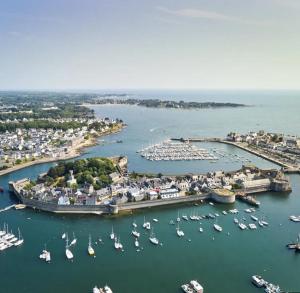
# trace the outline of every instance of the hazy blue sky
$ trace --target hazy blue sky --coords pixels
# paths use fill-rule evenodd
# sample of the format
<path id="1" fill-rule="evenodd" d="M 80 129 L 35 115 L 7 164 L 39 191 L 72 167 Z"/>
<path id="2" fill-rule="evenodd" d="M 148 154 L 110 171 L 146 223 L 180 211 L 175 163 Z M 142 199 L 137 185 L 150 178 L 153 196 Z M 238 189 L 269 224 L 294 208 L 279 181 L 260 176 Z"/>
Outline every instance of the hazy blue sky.
<path id="1" fill-rule="evenodd" d="M 300 0 L 135 0 L 0 0 L 0 89 L 76 89 L 127 88 L 240 88 L 300 88 Z"/>

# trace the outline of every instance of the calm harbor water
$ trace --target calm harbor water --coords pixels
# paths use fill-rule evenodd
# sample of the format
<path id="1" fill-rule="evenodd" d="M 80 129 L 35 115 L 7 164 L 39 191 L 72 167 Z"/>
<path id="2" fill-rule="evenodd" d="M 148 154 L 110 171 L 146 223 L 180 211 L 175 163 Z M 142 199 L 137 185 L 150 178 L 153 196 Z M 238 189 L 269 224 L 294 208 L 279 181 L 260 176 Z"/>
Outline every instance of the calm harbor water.
<path id="1" fill-rule="evenodd" d="M 180 206 L 145 210 L 129 215 L 115 218 L 92 216 L 62 216 L 27 209 L 19 211 L 11 210 L 0 213 L 0 224 L 6 222 L 16 231 L 19 226 L 25 239 L 24 246 L 17 248 L 12 248 L 0 253 L 1 292 L 90 292 L 94 285 L 110 285 L 114 292 L 120 293 L 139 292 L 180 292 L 180 285 L 194 278 L 204 286 L 205 292 L 260 292 L 249 281 L 252 274 L 260 274 L 270 281 L 281 285 L 284 290 L 300 291 L 299 272 L 300 255 L 286 249 L 285 244 L 296 239 L 299 232 L 299 225 L 288 220 L 288 215 L 299 214 L 300 197 L 300 184 L 298 175 L 291 175 L 293 192 L 287 195 L 267 193 L 259 195 L 261 206 L 256 214 L 260 217 L 264 216 L 271 226 L 253 231 L 241 231 L 233 222 L 233 215 L 221 215 L 222 209 L 237 208 L 241 211 L 237 218 L 247 217 L 247 223 L 251 222 L 249 215 L 242 212 L 248 205 L 238 202 L 231 206 L 223 205 Z M 245 108 L 228 109 L 183 110 L 149 109 L 133 106 L 95 106 L 96 115 L 121 118 L 129 125 L 121 133 L 102 138 L 100 144 L 87 150 L 83 156 L 107 156 L 123 154 L 128 156 L 130 171 L 176 174 L 192 172 L 199 173 L 220 169 L 233 170 L 241 167 L 242 162 L 230 162 L 226 159 L 222 159 L 215 163 L 205 161 L 175 162 L 153 162 L 142 159 L 136 151 L 144 147 L 171 137 L 206 136 L 215 136 L 222 137 L 232 130 L 242 132 L 262 129 L 293 134 L 300 134 L 300 127 L 298 111 L 300 105 L 299 92 L 171 92 L 143 92 L 142 97 L 175 98 L 173 99 L 228 101 L 245 103 L 254 106 Z M 215 232 L 212 227 L 214 220 L 201 220 L 204 232 L 198 233 L 200 222 L 181 222 L 181 227 L 185 233 L 185 238 L 179 239 L 176 234 L 175 227 L 169 224 L 170 220 L 176 218 L 178 213 L 188 215 L 194 211 L 200 214 L 219 213 L 218 223 L 224 228 L 222 233 Z M 0 177 L 0 185 L 6 189 L 0 198 L 0 208 L 15 202 L 15 198 L 8 193 L 7 186 L 8 181 L 28 177 L 35 178 L 38 174 L 47 170 L 51 164 L 44 164 L 25 169 Z M 271 163 L 255 157 L 231 146 L 206 143 L 199 146 L 206 148 L 217 148 L 225 152 L 242 156 L 260 167 L 276 167 Z M 64 242 L 61 238 L 62 232 L 75 233 L 78 240 L 77 245 L 72 249 L 75 258 L 72 263 L 66 261 L 64 253 Z M 141 227 L 144 216 L 148 219 L 158 218 L 160 223 L 153 223 L 155 234 L 164 245 L 155 247 L 149 243 L 148 234 Z M 144 250 L 137 252 L 134 247 L 133 238 L 130 234 L 133 220 L 139 225 L 138 229 L 141 233 L 140 243 Z M 121 238 L 125 251 L 120 253 L 114 250 L 109 234 L 112 227 Z M 101 237 L 104 243 L 95 245 L 96 258 L 90 258 L 87 254 L 88 234 L 95 240 Z M 45 245 L 51 251 L 53 262 L 49 264 L 42 263 L 37 257 Z M 124 143 L 115 143 L 120 139 Z"/>

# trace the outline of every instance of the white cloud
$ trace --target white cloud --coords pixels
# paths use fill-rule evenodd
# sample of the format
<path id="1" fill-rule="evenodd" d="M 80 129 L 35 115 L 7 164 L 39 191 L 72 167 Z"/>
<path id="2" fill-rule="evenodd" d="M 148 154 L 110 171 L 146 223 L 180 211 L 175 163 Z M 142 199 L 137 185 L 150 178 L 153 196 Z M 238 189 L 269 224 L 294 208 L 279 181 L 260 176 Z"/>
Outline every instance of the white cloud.
<path id="1" fill-rule="evenodd" d="M 266 23 L 264 22 L 248 20 L 227 15 L 212 11 L 205 10 L 193 8 L 185 8 L 176 10 L 172 10 L 165 7 L 158 6 L 156 8 L 166 14 L 193 19 L 199 18 L 200 19 L 206 19 L 220 21 L 224 21 L 237 22 L 246 24 L 265 25 Z"/>

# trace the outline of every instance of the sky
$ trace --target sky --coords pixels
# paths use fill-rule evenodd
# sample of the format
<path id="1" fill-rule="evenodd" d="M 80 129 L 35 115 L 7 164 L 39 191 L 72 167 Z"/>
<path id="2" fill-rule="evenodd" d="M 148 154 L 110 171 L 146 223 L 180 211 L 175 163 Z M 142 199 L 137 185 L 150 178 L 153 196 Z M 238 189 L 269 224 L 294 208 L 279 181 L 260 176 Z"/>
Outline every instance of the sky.
<path id="1" fill-rule="evenodd" d="M 300 0 L 131 0 L 0 0 L 0 90 L 10 89 L 14 90 L 31 89 L 45 90 L 94 89 L 300 89 Z"/>

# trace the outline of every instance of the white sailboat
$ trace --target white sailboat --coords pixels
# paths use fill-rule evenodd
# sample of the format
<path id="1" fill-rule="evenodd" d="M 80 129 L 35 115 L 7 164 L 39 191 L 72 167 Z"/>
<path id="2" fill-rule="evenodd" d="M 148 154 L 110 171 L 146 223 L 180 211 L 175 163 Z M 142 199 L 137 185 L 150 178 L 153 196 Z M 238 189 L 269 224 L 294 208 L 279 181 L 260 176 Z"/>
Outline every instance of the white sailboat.
<path id="1" fill-rule="evenodd" d="M 19 245 L 23 244 L 24 240 L 21 235 L 20 230 L 18 227 L 18 239 L 14 244 L 14 246 L 21 246 Z"/>
<path id="2" fill-rule="evenodd" d="M 154 233 L 153 229 L 152 229 L 149 239 L 152 244 L 157 245 L 159 244 L 159 241 L 156 237 Z"/>
<path id="3" fill-rule="evenodd" d="M 115 249 L 120 250 L 124 249 L 123 248 L 123 246 L 120 241 L 120 238 L 115 237 L 115 241 L 114 245 Z"/>
<path id="4" fill-rule="evenodd" d="M 177 225 L 176 232 L 178 236 L 179 237 L 183 237 L 184 236 L 184 232 L 180 229 L 179 224 L 179 222 Z"/>
<path id="5" fill-rule="evenodd" d="M 147 229 L 145 230 L 150 230 L 151 229 L 151 225 L 150 222 L 146 222 L 145 217 L 144 218 L 143 228 Z"/>
<path id="6" fill-rule="evenodd" d="M 73 231 L 73 239 L 70 244 L 70 246 L 75 245 L 77 242 L 77 237 L 76 239 L 75 235 Z"/>
<path id="7" fill-rule="evenodd" d="M 91 244 L 91 235 L 89 235 L 89 239 L 88 250 L 88 254 L 91 256 L 93 256 L 95 253 L 93 248 Z"/>
<path id="8" fill-rule="evenodd" d="M 215 230 L 219 232 L 222 232 L 222 227 L 220 226 L 221 225 L 215 224 L 213 225 Z"/>
<path id="9" fill-rule="evenodd" d="M 137 225 L 135 221 L 133 221 L 132 226 L 135 228 L 137 228 Z"/>
<path id="10" fill-rule="evenodd" d="M 63 233 L 61 237 L 63 239 L 67 238 L 66 237 L 66 233 Z"/>
<path id="11" fill-rule="evenodd" d="M 179 212 L 178 210 L 177 222 L 180 222 L 180 219 Z"/>
<path id="12" fill-rule="evenodd" d="M 115 239 L 115 235 L 114 232 L 113 227 L 112 225 L 112 230 L 110 234 L 110 239 L 113 240 Z"/>
<path id="13" fill-rule="evenodd" d="M 74 259 L 73 258 L 73 254 L 69 248 L 69 245 L 68 240 L 69 242 L 68 237 L 68 235 L 66 235 L 66 244 L 65 253 L 68 260 Z"/>
<path id="14" fill-rule="evenodd" d="M 132 234 L 134 237 L 139 238 L 140 237 L 140 233 L 136 231 L 135 227 L 133 231 L 132 229 Z"/>
<path id="15" fill-rule="evenodd" d="M 139 247 L 139 242 L 137 238 L 136 238 L 134 243 L 135 247 L 139 248 L 137 247 Z"/>

